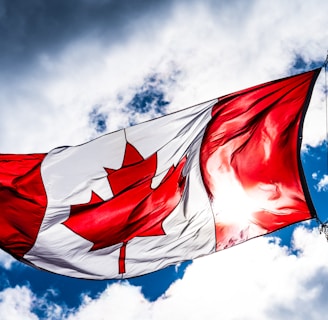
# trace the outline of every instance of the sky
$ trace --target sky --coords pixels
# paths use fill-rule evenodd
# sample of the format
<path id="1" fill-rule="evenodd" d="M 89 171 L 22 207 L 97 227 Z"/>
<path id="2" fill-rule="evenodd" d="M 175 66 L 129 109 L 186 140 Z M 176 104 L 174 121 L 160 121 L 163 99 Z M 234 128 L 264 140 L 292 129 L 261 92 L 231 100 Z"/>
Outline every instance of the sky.
<path id="1" fill-rule="evenodd" d="M 80 144 L 104 134 L 209 100 L 257 84 L 309 70 L 322 65 L 326 58 L 328 46 L 328 2 L 324 0 L 303 1 L 299 0 L 229 0 L 178 0 L 155 1 L 151 0 L 70 0 L 43 1 L 39 0 L 0 0 L 0 153 L 30 153 L 47 152 L 58 146 Z M 151 274 L 126 281 L 95 281 L 74 279 L 37 270 L 16 261 L 4 252 L 0 251 L 0 319 L 153 319 L 281 319 L 322 319 L 327 312 L 326 298 L 328 293 L 328 244 L 323 234 L 319 232 L 317 223 L 313 221 L 291 226 L 265 237 L 261 237 L 209 256 L 182 263 Z M 325 73 L 323 69 L 315 86 L 309 109 L 304 123 L 302 161 L 314 205 L 321 220 L 328 220 L 328 214 L 325 205 L 328 199 L 327 123 Z"/>

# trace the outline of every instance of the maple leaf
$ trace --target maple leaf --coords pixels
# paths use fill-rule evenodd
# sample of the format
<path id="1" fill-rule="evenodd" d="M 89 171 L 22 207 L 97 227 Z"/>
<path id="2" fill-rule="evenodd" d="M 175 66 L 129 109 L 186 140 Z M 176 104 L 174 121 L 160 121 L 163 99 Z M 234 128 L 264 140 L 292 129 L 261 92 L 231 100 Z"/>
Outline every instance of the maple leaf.
<path id="1" fill-rule="evenodd" d="M 171 167 L 157 188 L 152 189 L 151 184 L 157 168 L 157 156 L 156 152 L 145 160 L 131 144 L 127 143 L 122 167 L 117 170 L 104 168 L 108 174 L 108 181 L 114 196 L 105 202 L 99 195 L 92 191 L 90 200 L 87 204 L 72 205 L 69 218 L 63 224 L 77 234 L 93 243 L 91 251 L 122 243 L 119 260 L 119 273 L 125 273 L 125 254 L 127 242 L 136 237 L 156 236 L 165 235 L 162 225 L 163 221 L 174 209 L 181 199 L 185 184 L 185 177 L 181 174 L 186 161 L 185 156 L 176 167 Z"/>

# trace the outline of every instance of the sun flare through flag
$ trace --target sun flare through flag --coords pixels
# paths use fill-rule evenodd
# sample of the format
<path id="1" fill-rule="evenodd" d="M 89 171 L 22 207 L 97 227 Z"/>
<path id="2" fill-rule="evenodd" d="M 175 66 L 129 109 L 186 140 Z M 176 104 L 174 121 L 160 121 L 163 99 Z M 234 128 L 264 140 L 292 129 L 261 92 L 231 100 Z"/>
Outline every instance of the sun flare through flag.
<path id="1" fill-rule="evenodd" d="M 68 276 L 93 279 L 129 278 L 152 272 L 170 265 L 213 253 L 295 223 L 317 217 L 309 195 L 300 159 L 303 122 L 315 82 L 320 72 L 320 68 L 314 70 L 252 87 L 131 127 L 111 133 L 79 146 L 57 148 L 46 154 L 0 154 L 0 247 L 16 258 L 35 267 Z"/>

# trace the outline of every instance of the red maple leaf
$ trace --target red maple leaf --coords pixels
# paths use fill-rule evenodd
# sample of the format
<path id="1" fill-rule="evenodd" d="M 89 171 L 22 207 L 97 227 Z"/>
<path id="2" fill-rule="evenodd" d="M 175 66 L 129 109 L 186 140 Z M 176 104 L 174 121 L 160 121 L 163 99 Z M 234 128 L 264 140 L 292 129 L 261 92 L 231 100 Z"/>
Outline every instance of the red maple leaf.
<path id="1" fill-rule="evenodd" d="M 128 241 L 136 237 L 156 236 L 165 235 L 162 225 L 163 221 L 179 203 L 185 186 L 185 179 L 182 175 L 182 170 L 186 161 L 185 156 L 176 167 L 172 166 L 156 189 L 152 189 L 151 184 L 157 168 L 157 157 L 156 153 L 145 160 L 131 144 L 127 143 L 122 167 L 117 170 L 105 168 L 113 195 L 111 199 L 105 201 L 93 191 L 89 202 L 85 204 L 72 205 L 69 218 L 63 224 L 77 234 L 93 243 L 91 250 L 96 250 L 122 243 L 119 261 L 119 273 L 125 273 L 125 251 Z"/>

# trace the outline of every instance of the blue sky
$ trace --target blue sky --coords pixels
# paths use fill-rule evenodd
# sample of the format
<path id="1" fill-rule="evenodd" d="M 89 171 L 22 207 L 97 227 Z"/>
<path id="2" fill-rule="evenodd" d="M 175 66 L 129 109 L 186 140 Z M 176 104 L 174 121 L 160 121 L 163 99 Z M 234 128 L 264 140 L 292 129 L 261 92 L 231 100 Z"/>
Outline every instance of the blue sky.
<path id="1" fill-rule="evenodd" d="M 0 5 L 0 153 L 24 153 L 47 152 L 57 146 L 81 144 L 103 134 L 166 114 L 247 87 L 321 66 L 326 57 L 328 33 L 328 2 L 323 0 L 304 1 L 242 0 L 223 1 L 205 0 L 134 1 L 84 0 L 75 1 L 1 0 Z M 315 222 L 294 225 L 266 237 L 258 238 L 225 251 L 127 281 L 96 281 L 73 279 L 33 269 L 15 261 L 4 252 L 0 252 L 0 319 L 215 319 L 322 319 L 327 312 L 326 301 L 328 290 L 328 242 L 319 233 Z M 302 160 L 313 202 L 322 221 L 327 220 L 328 178 L 325 84 L 323 69 L 315 86 L 309 110 L 304 125 Z"/>

